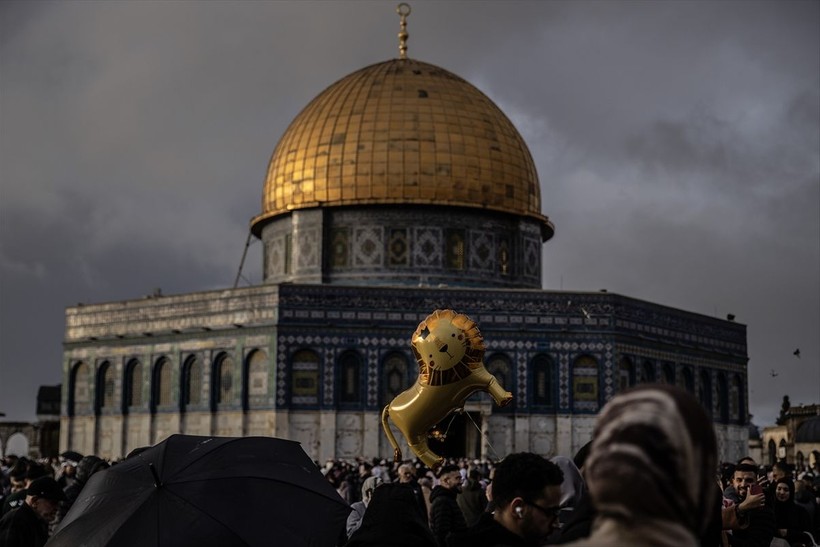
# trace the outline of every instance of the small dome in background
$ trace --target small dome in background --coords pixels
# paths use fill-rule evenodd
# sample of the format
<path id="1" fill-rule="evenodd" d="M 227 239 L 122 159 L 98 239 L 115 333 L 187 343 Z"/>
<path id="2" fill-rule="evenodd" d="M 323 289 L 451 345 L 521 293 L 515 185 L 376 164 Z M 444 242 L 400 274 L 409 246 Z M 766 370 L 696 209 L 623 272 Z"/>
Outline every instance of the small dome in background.
<path id="1" fill-rule="evenodd" d="M 804 421 L 798 428 L 795 434 L 795 443 L 820 443 L 820 416 L 815 416 Z"/>

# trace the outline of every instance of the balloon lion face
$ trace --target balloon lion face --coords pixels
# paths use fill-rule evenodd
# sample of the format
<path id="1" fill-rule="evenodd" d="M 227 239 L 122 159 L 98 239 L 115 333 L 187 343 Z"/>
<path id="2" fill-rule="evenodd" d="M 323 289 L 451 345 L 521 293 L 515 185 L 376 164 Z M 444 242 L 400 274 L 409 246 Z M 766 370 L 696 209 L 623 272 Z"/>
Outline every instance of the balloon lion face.
<path id="1" fill-rule="evenodd" d="M 436 310 L 418 325 L 411 339 L 411 347 L 419 365 L 419 377 L 412 387 L 396 396 L 382 411 L 382 424 L 386 435 L 394 448 L 394 458 L 396 462 L 401 461 L 401 452 L 388 423 L 389 417 L 406 439 L 410 448 L 425 464 L 434 469 L 441 465 L 443 458 L 432 452 L 427 445 L 428 436 L 435 425 L 450 414 L 463 408 L 465 400 L 476 391 L 487 391 L 499 406 L 507 405 L 513 398 L 483 366 L 484 342 L 477 325 L 468 317 L 451 310 Z"/>
<path id="2" fill-rule="evenodd" d="M 456 313 L 452 310 L 437 310 L 419 324 L 411 339 L 412 349 L 420 368 L 419 380 L 422 384 L 433 385 L 445 385 L 469 376 L 474 369 L 481 367 L 485 348 L 482 336 L 475 322 L 465 315 Z"/>

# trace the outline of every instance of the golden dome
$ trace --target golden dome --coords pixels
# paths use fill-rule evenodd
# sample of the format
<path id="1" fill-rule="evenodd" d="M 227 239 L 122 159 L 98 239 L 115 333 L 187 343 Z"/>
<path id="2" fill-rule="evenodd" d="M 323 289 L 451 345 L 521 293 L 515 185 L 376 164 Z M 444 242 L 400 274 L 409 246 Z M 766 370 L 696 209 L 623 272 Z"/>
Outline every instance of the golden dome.
<path id="1" fill-rule="evenodd" d="M 511 122 L 489 98 L 463 79 L 437 66 L 409 59 L 395 59 L 366 67 L 334 83 L 314 99 L 292 122 L 275 149 L 269 164 L 262 202 L 262 214 L 252 219 L 252 231 L 259 237 L 263 226 L 274 217 L 296 209 L 333 206 L 384 204 L 413 204 L 459 206 L 494 210 L 535 218 L 541 226 L 544 241 L 553 235 L 553 226 L 541 212 L 539 184 L 535 167 L 527 146 Z"/>

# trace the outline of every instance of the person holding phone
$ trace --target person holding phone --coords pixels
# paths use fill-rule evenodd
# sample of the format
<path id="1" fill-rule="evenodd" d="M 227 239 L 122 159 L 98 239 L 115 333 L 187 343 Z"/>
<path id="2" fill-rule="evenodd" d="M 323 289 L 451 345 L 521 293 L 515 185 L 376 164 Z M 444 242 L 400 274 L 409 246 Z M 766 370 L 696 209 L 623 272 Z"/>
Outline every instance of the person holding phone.
<path id="1" fill-rule="evenodd" d="M 736 506 L 737 516 L 741 527 L 733 530 L 730 539 L 730 544 L 734 547 L 769 547 L 774 536 L 775 530 L 775 520 L 773 510 L 766 503 L 765 494 L 757 479 L 757 468 L 753 465 L 746 463 L 741 463 L 735 469 L 732 480 L 732 484 L 737 494 L 739 502 Z"/>

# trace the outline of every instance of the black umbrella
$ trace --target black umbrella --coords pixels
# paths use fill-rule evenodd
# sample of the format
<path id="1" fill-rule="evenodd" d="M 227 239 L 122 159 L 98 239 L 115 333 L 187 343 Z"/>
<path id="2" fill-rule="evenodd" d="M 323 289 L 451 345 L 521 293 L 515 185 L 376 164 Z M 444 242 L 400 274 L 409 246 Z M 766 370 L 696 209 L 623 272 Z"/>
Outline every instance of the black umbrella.
<path id="1" fill-rule="evenodd" d="M 47 545 L 51 547 L 206 546 L 222 547 L 245 546 L 329 547 L 335 545 L 350 509 L 296 442 L 266 437 L 231 438 L 173 435 L 164 441 L 92 476 Z"/>

